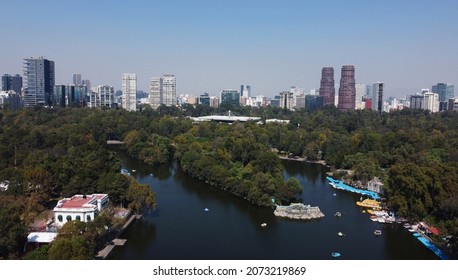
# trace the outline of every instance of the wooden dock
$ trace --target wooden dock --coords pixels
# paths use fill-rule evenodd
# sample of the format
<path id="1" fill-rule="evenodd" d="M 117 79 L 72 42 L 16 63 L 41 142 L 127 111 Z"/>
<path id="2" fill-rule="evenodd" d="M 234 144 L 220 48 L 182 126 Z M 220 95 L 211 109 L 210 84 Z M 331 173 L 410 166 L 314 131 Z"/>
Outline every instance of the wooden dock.
<path id="1" fill-rule="evenodd" d="M 135 219 L 139 219 L 143 216 L 141 215 L 132 215 L 127 221 L 116 235 L 116 238 L 114 239 L 107 245 L 103 249 L 99 251 L 96 257 L 96 259 L 106 259 L 106 258 L 111 252 L 114 248 L 116 246 L 123 246 L 127 241 L 127 239 L 122 239 L 118 238 L 130 225 Z"/>

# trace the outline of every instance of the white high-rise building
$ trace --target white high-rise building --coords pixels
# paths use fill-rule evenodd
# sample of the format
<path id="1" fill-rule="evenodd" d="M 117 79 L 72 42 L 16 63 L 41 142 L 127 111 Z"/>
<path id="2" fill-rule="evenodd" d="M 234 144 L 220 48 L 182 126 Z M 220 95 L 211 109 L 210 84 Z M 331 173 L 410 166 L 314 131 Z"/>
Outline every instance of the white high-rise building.
<path id="1" fill-rule="evenodd" d="M 176 76 L 167 74 L 162 77 L 156 77 L 150 78 L 150 82 L 149 101 L 150 105 L 153 109 L 157 109 L 161 105 L 163 104 L 167 106 L 173 106 L 177 105 L 176 82 Z"/>
<path id="2" fill-rule="evenodd" d="M 123 73 L 122 76 L 122 108 L 126 109 L 128 111 L 136 111 L 136 99 L 137 83 L 136 74 L 128 73 Z"/>
<path id="3" fill-rule="evenodd" d="M 437 93 L 427 92 L 423 92 L 424 99 L 423 108 L 432 112 L 432 113 L 439 112 L 439 96 Z"/>
<path id="4" fill-rule="evenodd" d="M 355 86 L 356 90 L 355 103 L 355 109 L 360 110 L 364 109 L 363 97 L 366 93 L 366 85 L 364 84 L 356 84 Z"/>
<path id="5" fill-rule="evenodd" d="M 157 109 L 162 103 L 163 105 L 163 79 L 160 77 L 154 77 L 150 79 L 150 88 L 149 101 L 150 105 L 153 109 Z"/>
<path id="6" fill-rule="evenodd" d="M 163 103 L 167 106 L 177 105 L 176 84 L 176 77 L 173 75 L 168 74 L 163 76 Z"/>

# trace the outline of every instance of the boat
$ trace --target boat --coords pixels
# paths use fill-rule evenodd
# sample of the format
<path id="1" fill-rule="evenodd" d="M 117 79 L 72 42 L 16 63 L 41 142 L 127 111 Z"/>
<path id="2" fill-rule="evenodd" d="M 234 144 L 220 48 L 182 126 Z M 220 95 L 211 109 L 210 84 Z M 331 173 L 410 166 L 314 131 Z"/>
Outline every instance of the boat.
<path id="1" fill-rule="evenodd" d="M 339 232 L 336 234 L 340 237 L 343 237 L 345 235 L 341 232 Z"/>
<path id="2" fill-rule="evenodd" d="M 331 255 L 333 258 L 336 258 L 341 256 L 341 254 L 337 252 L 332 252 Z"/>
<path id="3" fill-rule="evenodd" d="M 333 196 L 337 196 L 337 194 L 335 193 L 333 193 Z"/>
<path id="4" fill-rule="evenodd" d="M 366 211 L 364 210 L 362 210 L 362 213 L 366 213 Z"/>
<path id="5" fill-rule="evenodd" d="M 136 172 L 136 170 L 134 169 L 132 169 L 132 172 Z"/>
<path id="6" fill-rule="evenodd" d="M 383 233 L 382 232 L 381 230 L 375 230 L 374 233 L 374 235 L 379 236 Z"/>
<path id="7" fill-rule="evenodd" d="M 210 210 L 207 208 L 205 208 L 204 211 L 207 212 Z"/>
<path id="8" fill-rule="evenodd" d="M 381 203 L 375 200 L 369 199 L 365 199 L 361 201 L 357 201 L 356 204 L 361 207 L 371 208 L 372 209 L 377 210 L 381 209 L 380 204 Z"/>
<path id="9" fill-rule="evenodd" d="M 261 227 L 266 227 L 267 225 L 267 223 L 263 223 L 262 222 Z"/>
<path id="10" fill-rule="evenodd" d="M 342 215 L 340 212 L 336 212 L 334 215 L 334 216 L 339 217 L 343 216 Z"/>

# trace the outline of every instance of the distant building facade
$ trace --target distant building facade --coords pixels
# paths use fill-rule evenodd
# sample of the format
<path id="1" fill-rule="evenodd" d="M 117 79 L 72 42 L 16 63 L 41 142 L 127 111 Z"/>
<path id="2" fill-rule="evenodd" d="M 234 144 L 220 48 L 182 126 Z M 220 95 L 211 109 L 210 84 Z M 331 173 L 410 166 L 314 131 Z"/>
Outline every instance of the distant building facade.
<path id="1" fill-rule="evenodd" d="M 424 107 L 423 102 L 424 104 L 424 96 L 419 94 L 414 95 L 410 96 L 410 108 L 413 109 L 423 109 Z"/>
<path id="2" fill-rule="evenodd" d="M 355 96 L 355 109 L 360 110 L 364 109 L 364 104 L 363 100 L 366 93 L 366 85 L 364 84 L 355 84 L 356 95 Z"/>
<path id="3" fill-rule="evenodd" d="M 240 105 L 240 94 L 237 90 L 233 89 L 225 89 L 221 91 L 220 96 L 220 103 L 223 104 L 230 104 L 236 106 Z"/>
<path id="4" fill-rule="evenodd" d="M 4 109 L 8 109 L 15 110 L 22 108 L 22 100 L 20 96 L 20 93 L 17 93 L 13 90 L 10 90 L 6 91 L 0 91 L 0 108 Z"/>
<path id="5" fill-rule="evenodd" d="M 207 93 L 203 93 L 205 94 L 200 95 L 198 100 L 198 104 L 209 106 L 210 106 L 210 95 Z"/>
<path id="6" fill-rule="evenodd" d="M 427 110 L 428 110 L 433 113 L 438 112 L 439 112 L 439 95 L 436 93 L 430 92 L 426 92 L 423 94 L 424 98 L 424 109 Z"/>
<path id="7" fill-rule="evenodd" d="M 123 108 L 128 111 L 136 111 L 136 101 L 137 85 L 137 81 L 136 74 L 130 73 L 123 73 L 122 76 L 122 108 Z"/>
<path id="8" fill-rule="evenodd" d="M 373 88 L 372 93 L 373 93 L 372 102 L 372 110 L 381 113 L 383 112 L 383 98 L 384 84 L 381 82 L 377 82 L 373 84 Z"/>
<path id="9" fill-rule="evenodd" d="M 23 81 L 21 76 L 17 74 L 13 76 L 13 75 L 6 74 L 2 76 L 2 86 L 1 90 L 4 91 L 8 91 L 12 90 L 19 94 L 22 92 Z"/>
<path id="10" fill-rule="evenodd" d="M 114 93 L 114 89 L 112 86 L 106 85 L 100 85 L 97 87 L 97 91 L 93 91 L 89 94 L 90 96 L 89 107 L 94 108 L 115 108 L 117 107 L 117 103 L 115 101 Z"/>
<path id="11" fill-rule="evenodd" d="M 331 105 L 335 105 L 335 90 L 334 71 L 333 67 L 325 67 L 323 68 L 322 69 L 322 74 L 320 84 L 319 95 L 322 96 L 323 100 L 323 106 Z"/>
<path id="12" fill-rule="evenodd" d="M 284 92 L 280 92 L 279 97 L 280 95 L 280 108 L 291 110 L 293 110 L 293 93 L 289 91 L 282 91 Z"/>
<path id="13" fill-rule="evenodd" d="M 339 95 L 338 108 L 341 110 L 355 110 L 355 99 L 356 95 L 355 80 L 355 69 L 353 65 L 343 65 L 341 72 L 341 77 L 339 91 Z"/>
<path id="14" fill-rule="evenodd" d="M 162 82 L 163 90 L 163 101 L 162 103 L 167 106 L 176 106 L 177 104 L 176 80 L 176 79 L 175 75 L 167 74 L 163 76 L 163 84 Z"/>
<path id="15" fill-rule="evenodd" d="M 73 74 L 73 84 L 76 85 L 82 85 L 82 75 L 80 74 Z"/>
<path id="16" fill-rule="evenodd" d="M 42 57 L 37 58 L 28 58 L 24 59 L 24 76 L 23 97 L 24 107 L 28 108 L 36 106 L 52 106 L 52 99 L 55 82 L 55 70 L 54 61 L 49 60 Z"/>
<path id="17" fill-rule="evenodd" d="M 149 101 L 150 105 L 153 109 L 157 109 L 159 106 L 164 105 L 169 106 L 173 106 L 177 105 L 176 80 L 176 76 L 168 74 L 161 77 L 156 77 L 150 78 L 150 82 Z"/>

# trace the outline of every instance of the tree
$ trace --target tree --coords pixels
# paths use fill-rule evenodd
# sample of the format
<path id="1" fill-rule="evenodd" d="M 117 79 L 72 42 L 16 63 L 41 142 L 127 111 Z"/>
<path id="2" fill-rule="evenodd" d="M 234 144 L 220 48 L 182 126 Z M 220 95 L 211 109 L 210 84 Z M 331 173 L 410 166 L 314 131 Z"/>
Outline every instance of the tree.
<path id="1" fill-rule="evenodd" d="M 155 193 L 152 190 L 149 185 L 143 184 L 138 184 L 135 180 L 130 186 L 127 193 L 126 198 L 129 202 L 128 207 L 137 214 L 141 214 L 145 211 L 153 211 L 156 207 Z"/>
<path id="2" fill-rule="evenodd" d="M 18 252 L 20 252 L 23 247 L 25 243 L 27 234 L 25 226 L 22 223 L 20 219 L 20 208 L 16 206 L 6 205 L 3 202 L 0 211 L 0 259 L 14 258 L 18 257 Z"/>
<path id="3" fill-rule="evenodd" d="M 89 230 L 88 224 L 80 221 L 69 221 L 59 231 L 57 238 L 51 243 L 48 253 L 50 260 L 85 260 L 94 258 L 95 244 L 96 234 L 91 230 Z"/>

